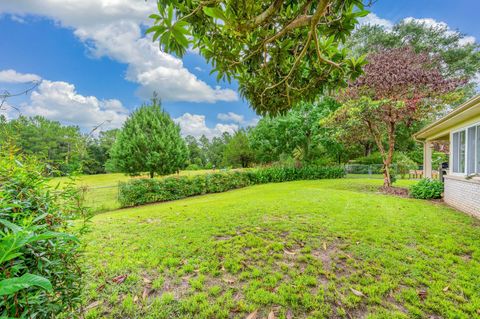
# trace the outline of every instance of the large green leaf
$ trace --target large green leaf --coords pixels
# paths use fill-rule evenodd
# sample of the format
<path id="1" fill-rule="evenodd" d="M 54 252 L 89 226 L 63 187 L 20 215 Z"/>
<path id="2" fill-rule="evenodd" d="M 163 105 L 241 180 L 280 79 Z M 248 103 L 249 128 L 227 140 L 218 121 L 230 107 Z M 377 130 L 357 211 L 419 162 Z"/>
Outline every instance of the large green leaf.
<path id="1" fill-rule="evenodd" d="M 205 14 L 211 17 L 223 20 L 226 20 L 224 13 L 220 7 L 203 7 L 203 10 Z"/>
<path id="2" fill-rule="evenodd" d="M 43 277 L 27 273 L 20 277 L 14 278 L 5 279 L 0 282 L 0 296 L 9 295 L 16 293 L 18 291 L 35 286 L 43 289 L 48 291 L 52 291 L 52 286 L 49 280 Z"/>

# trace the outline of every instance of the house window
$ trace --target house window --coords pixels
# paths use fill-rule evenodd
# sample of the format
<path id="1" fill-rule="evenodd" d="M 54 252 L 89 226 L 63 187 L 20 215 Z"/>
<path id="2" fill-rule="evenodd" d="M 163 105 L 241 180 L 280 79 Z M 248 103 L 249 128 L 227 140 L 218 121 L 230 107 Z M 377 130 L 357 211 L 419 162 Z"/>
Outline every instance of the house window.
<path id="1" fill-rule="evenodd" d="M 480 125 L 475 128 L 477 128 L 476 141 L 476 173 L 480 174 Z"/>
<path id="2" fill-rule="evenodd" d="M 476 171 L 476 139 L 476 134 L 477 128 L 478 127 L 475 126 L 468 128 L 467 133 L 467 166 L 466 164 L 467 171 L 467 175 L 474 174 Z"/>
<path id="3" fill-rule="evenodd" d="M 456 173 L 465 173 L 465 161 L 466 145 L 465 141 L 466 131 L 461 131 L 453 133 L 453 142 L 452 140 L 453 148 L 453 172 Z"/>
<path id="4" fill-rule="evenodd" d="M 480 175 L 480 125 L 476 125 L 467 128 L 461 131 L 458 131 L 452 134 L 452 172 L 455 173 L 471 175 L 476 173 Z"/>

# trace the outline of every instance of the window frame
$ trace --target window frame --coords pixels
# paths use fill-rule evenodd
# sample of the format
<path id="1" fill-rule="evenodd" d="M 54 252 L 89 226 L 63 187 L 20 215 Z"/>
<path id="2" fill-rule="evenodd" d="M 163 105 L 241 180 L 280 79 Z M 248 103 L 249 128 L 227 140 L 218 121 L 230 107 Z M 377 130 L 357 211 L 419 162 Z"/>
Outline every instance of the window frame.
<path id="1" fill-rule="evenodd" d="M 480 166 L 479 168 L 480 160 L 478 157 L 480 153 L 479 152 L 480 145 L 478 137 L 480 133 L 480 122 L 476 122 L 464 127 L 459 128 L 450 132 L 450 143 L 449 166 L 449 174 L 455 176 L 462 176 L 466 178 L 468 169 L 468 160 L 470 153 L 468 142 L 469 140 L 469 128 L 476 127 L 476 133 L 474 141 L 475 147 L 473 150 L 474 154 L 474 160 L 475 168 L 473 174 L 480 174 Z M 453 134 L 461 132 L 465 132 L 465 155 L 464 172 L 454 172 L 453 161 Z M 460 144 L 457 149 L 460 150 Z M 460 154 L 459 159 L 460 161 Z"/>

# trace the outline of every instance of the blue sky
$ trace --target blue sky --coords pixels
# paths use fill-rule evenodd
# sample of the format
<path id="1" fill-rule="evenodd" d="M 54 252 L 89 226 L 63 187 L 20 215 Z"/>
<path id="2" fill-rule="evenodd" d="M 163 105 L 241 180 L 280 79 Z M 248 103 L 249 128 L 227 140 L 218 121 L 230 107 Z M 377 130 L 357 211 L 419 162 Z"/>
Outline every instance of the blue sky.
<path id="1" fill-rule="evenodd" d="M 28 87 L 29 80 L 42 80 L 41 84 L 29 95 L 9 100 L 10 104 L 20 107 L 22 113 L 28 115 L 39 114 L 64 123 L 78 125 L 85 131 L 103 122 L 106 129 L 120 126 L 129 112 L 147 100 L 153 90 L 158 91 L 166 109 L 180 124 L 184 134 L 215 136 L 226 130 L 230 132 L 240 127 L 255 124 L 258 118 L 245 101 L 238 96 L 236 83 L 217 83 L 204 59 L 194 52 L 190 52 L 181 60 L 161 52 L 143 33 L 148 14 L 156 10 L 154 1 L 134 0 L 98 0 L 58 1 L 50 0 L 38 1 L 32 0 L 18 1 L 0 0 L 0 28 L 2 35 L 2 48 L 0 52 L 0 89 L 15 92 Z M 453 3 L 445 0 L 377 0 L 371 9 L 372 13 L 364 22 L 378 23 L 388 25 L 408 17 L 424 20 L 429 23 L 445 23 L 453 30 L 458 30 L 478 40 L 480 36 L 476 15 L 480 10 L 480 0 L 460 0 Z M 9 108 L 7 116 L 15 117 L 17 113 Z"/>

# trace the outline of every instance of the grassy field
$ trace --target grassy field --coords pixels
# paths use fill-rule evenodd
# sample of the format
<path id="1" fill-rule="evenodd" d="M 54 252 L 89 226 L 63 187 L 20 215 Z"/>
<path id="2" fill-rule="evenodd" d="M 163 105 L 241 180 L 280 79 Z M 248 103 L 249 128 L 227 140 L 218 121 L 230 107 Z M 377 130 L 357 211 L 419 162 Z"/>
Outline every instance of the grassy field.
<path id="1" fill-rule="evenodd" d="M 133 177 L 120 173 L 111 173 L 109 174 L 87 175 L 82 175 L 78 176 L 73 179 L 66 177 L 53 178 L 50 182 L 50 186 L 55 186 L 60 185 L 60 187 L 66 183 L 72 182 L 80 187 L 85 193 L 85 202 L 95 213 L 112 210 L 120 208 L 120 205 L 118 201 L 118 182 L 125 182 L 134 178 L 149 178 L 148 175 Z M 191 176 L 213 172 L 212 170 L 191 170 L 189 171 L 182 171 L 177 175 L 186 176 Z M 158 178 L 163 178 L 168 176 L 159 176 Z M 167 175 L 170 176 L 174 176 L 178 174 Z M 216 170 L 217 173 L 220 170 Z"/>
<path id="2" fill-rule="evenodd" d="M 87 318 L 247 318 L 266 318 L 271 313 L 276 318 L 480 318 L 480 222 L 441 204 L 384 195 L 375 193 L 382 180 L 344 179 L 338 180 L 304 181 L 255 186 L 228 192 L 101 214 L 94 217 L 85 259 L 87 282 L 85 301 Z M 401 181 L 404 186 L 411 182 Z"/>

